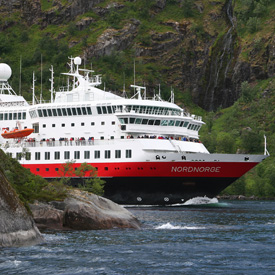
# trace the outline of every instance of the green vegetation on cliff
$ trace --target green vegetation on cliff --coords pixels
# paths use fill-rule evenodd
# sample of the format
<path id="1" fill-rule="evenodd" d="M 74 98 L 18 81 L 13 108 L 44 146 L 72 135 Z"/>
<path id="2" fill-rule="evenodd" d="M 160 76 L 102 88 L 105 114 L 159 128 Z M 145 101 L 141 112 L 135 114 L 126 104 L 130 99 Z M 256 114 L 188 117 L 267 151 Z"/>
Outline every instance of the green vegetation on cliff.
<path id="1" fill-rule="evenodd" d="M 20 92 L 30 101 L 31 95 L 32 72 L 36 72 L 36 91 L 43 89 L 43 98 L 49 99 L 50 64 L 54 66 L 55 74 L 55 89 L 65 84 L 65 80 L 58 74 L 68 70 L 65 66 L 68 56 L 84 56 L 86 68 L 92 65 L 97 73 L 102 73 L 106 88 L 121 93 L 125 82 L 127 93 L 134 79 L 133 66 L 135 61 L 136 75 L 136 84 L 147 86 L 149 96 L 157 91 L 160 83 L 163 98 L 167 100 L 170 96 L 171 85 L 175 91 L 176 103 L 188 110 L 202 116 L 206 124 L 201 131 L 201 138 L 211 152 L 228 153 L 244 152 L 249 153 L 263 153 L 263 134 L 267 136 L 268 147 L 271 157 L 226 190 L 226 192 L 246 195 L 275 196 L 274 148 L 273 142 L 275 135 L 274 117 L 275 87 L 274 81 L 275 67 L 275 27 L 274 14 L 275 2 L 271 0 L 232 0 L 234 31 L 232 37 L 226 35 L 231 25 L 226 14 L 226 4 L 230 0 L 182 0 L 149 0 L 133 1 L 119 0 L 115 1 L 109 0 L 96 1 L 97 6 L 90 1 L 53 1 L 41 0 L 39 1 L 23 1 L 25 6 L 9 10 L 3 0 L 0 5 L 0 62 L 8 63 L 13 68 L 13 75 L 10 83 L 17 93 L 19 85 L 20 58 L 22 62 L 22 87 Z M 217 82 L 225 84 L 225 89 L 218 88 L 221 102 L 227 93 L 230 103 L 235 102 L 231 107 L 213 112 L 205 112 L 202 108 L 208 109 L 200 103 L 201 108 L 196 105 L 200 99 L 207 100 L 205 93 L 212 75 L 211 67 L 215 65 L 215 58 L 225 57 L 226 62 L 220 62 L 220 72 L 231 72 L 217 74 Z M 231 54 L 224 52 L 225 38 L 234 40 Z"/>
<path id="2" fill-rule="evenodd" d="M 274 105 L 275 99 L 275 78 L 265 81 L 261 81 L 255 86 L 250 85 L 245 81 L 242 86 L 242 94 L 240 99 L 232 106 L 226 109 L 222 109 L 216 112 L 208 113 L 205 118 L 206 125 L 201 129 L 201 139 L 210 152 L 227 153 L 238 153 L 264 154 L 264 134 L 267 138 L 267 149 L 270 153 L 270 157 L 249 172 L 226 189 L 223 194 L 235 195 L 234 194 L 249 196 L 268 197 L 275 198 L 275 145 L 273 141 L 275 140 L 275 127 L 274 123 L 275 111 Z"/>

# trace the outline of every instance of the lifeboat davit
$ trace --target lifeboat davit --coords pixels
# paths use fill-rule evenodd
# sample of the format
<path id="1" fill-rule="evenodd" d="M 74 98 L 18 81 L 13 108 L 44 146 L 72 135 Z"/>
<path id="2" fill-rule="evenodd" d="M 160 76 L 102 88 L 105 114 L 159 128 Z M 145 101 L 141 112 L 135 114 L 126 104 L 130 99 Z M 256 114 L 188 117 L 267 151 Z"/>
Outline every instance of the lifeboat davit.
<path id="1" fill-rule="evenodd" d="M 20 130 L 16 129 L 9 131 L 3 131 L 5 132 L 1 134 L 3 138 L 9 139 L 10 138 L 22 138 L 27 136 L 31 134 L 31 133 L 35 130 L 31 128 L 28 128 Z"/>

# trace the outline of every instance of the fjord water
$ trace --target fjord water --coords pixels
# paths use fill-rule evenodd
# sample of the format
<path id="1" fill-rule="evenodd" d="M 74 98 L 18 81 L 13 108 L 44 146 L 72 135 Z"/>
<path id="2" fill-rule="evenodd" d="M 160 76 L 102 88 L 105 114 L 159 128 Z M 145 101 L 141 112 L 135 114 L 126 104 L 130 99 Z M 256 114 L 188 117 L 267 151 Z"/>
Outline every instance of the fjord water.
<path id="1" fill-rule="evenodd" d="M 119 229 L 96 231 L 52 232 L 44 232 L 45 242 L 39 245 L 28 247 L 0 249 L 0 274 L 139 274 L 275 274 L 275 201 L 226 201 L 220 202 L 216 200 L 194 200 L 188 203 L 171 207 L 136 207 L 128 208 L 143 224 L 142 230 Z"/>

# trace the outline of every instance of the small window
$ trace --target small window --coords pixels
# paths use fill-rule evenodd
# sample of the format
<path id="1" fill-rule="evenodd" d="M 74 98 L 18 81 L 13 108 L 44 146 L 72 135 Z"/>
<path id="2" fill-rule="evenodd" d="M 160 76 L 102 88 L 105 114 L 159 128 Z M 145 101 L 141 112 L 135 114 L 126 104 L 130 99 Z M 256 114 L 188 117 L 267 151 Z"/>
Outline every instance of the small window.
<path id="1" fill-rule="evenodd" d="M 75 123 L 71 123 L 71 127 L 74 127 L 75 125 Z"/>
<path id="2" fill-rule="evenodd" d="M 155 120 L 155 124 L 153 125 L 159 126 L 160 124 L 160 120 Z"/>
<path id="3" fill-rule="evenodd" d="M 101 125 L 105 125 L 105 122 L 103 121 L 102 120 Z"/>
<path id="4" fill-rule="evenodd" d="M 110 159 L 111 157 L 111 151 L 109 150 L 105 150 L 105 157 L 106 159 Z"/>
<path id="5" fill-rule="evenodd" d="M 136 124 L 141 124 L 142 119 L 140 118 L 136 118 L 135 123 Z"/>
<path id="6" fill-rule="evenodd" d="M 57 116 L 57 110 L 56 109 L 52 109 L 53 116 Z"/>
<path id="7" fill-rule="evenodd" d="M 55 171 L 59 171 L 59 168 L 55 168 Z"/>
<path id="8" fill-rule="evenodd" d="M 108 167 L 104 167 L 104 170 L 107 171 L 108 171 Z"/>
<path id="9" fill-rule="evenodd" d="M 62 114 L 61 109 L 58 108 L 57 110 L 58 116 L 62 116 Z"/>
<path id="10" fill-rule="evenodd" d="M 82 121 L 81 126 L 85 126 L 85 123 L 83 122 Z"/>
<path id="11" fill-rule="evenodd" d="M 130 118 L 130 124 L 134 124 L 135 122 L 135 118 L 131 117 Z"/>
<path id="12" fill-rule="evenodd" d="M 21 160 L 22 156 L 22 153 L 16 153 L 16 158 L 17 160 Z"/>
<path id="13" fill-rule="evenodd" d="M 78 107 L 76 108 L 77 112 L 78 115 L 82 115 L 81 109 L 82 108 Z"/>
<path id="14" fill-rule="evenodd" d="M 114 138 L 114 136 L 111 136 L 110 139 L 113 140 Z"/>
<path id="15" fill-rule="evenodd" d="M 74 159 L 80 159 L 80 151 L 74 151 Z"/>
<path id="16" fill-rule="evenodd" d="M 84 159 L 90 159 L 90 151 L 84 151 Z"/>
<path id="17" fill-rule="evenodd" d="M 87 112 L 85 107 L 82 107 L 82 111 L 83 115 L 87 115 Z"/>
<path id="18" fill-rule="evenodd" d="M 143 119 L 142 122 L 143 125 L 147 125 L 148 121 L 148 119 Z"/>
<path id="19" fill-rule="evenodd" d="M 72 112 L 70 108 L 67 108 L 67 112 L 68 116 L 72 116 Z"/>
<path id="20" fill-rule="evenodd" d="M 100 157 L 100 151 L 95 151 L 94 153 L 94 157 L 95 159 L 99 159 Z"/>
<path id="21" fill-rule="evenodd" d="M 107 106 L 108 113 L 111 114 L 112 114 L 112 110 L 111 106 Z"/>
<path id="22" fill-rule="evenodd" d="M 70 159 L 70 151 L 65 151 L 64 154 L 64 159 Z"/>
<path id="23" fill-rule="evenodd" d="M 121 158 L 121 150 L 115 150 L 115 158 Z"/>
<path id="24" fill-rule="evenodd" d="M 63 123 L 60 125 L 63 127 L 65 127 L 65 124 Z"/>
<path id="25" fill-rule="evenodd" d="M 55 160 L 59 160 L 60 158 L 60 152 L 58 151 L 57 150 L 54 154 Z"/>
<path id="26" fill-rule="evenodd" d="M 103 140 L 104 140 L 104 136 L 101 136 L 100 139 Z"/>
<path id="27" fill-rule="evenodd" d="M 26 160 L 31 160 L 31 153 L 30 152 L 26 152 L 26 158 L 25 156 Z"/>
<path id="28" fill-rule="evenodd" d="M 41 156 L 40 158 L 40 152 L 35 152 L 35 160 L 40 160 Z"/>
<path id="29" fill-rule="evenodd" d="M 43 112 L 43 116 L 45 117 L 49 116 L 47 115 L 47 111 L 48 110 L 44 109 L 41 111 Z"/>
<path id="30" fill-rule="evenodd" d="M 50 152 L 45 152 L 45 160 L 50 160 Z"/>
<path id="31" fill-rule="evenodd" d="M 107 110 L 106 106 L 102 106 L 102 108 L 103 114 L 107 114 Z"/>
<path id="32" fill-rule="evenodd" d="M 63 116 L 67 116 L 67 113 L 66 108 L 62 108 L 62 112 Z"/>
<path id="33" fill-rule="evenodd" d="M 72 108 L 72 111 L 73 115 L 77 115 L 76 108 Z"/>
<path id="34" fill-rule="evenodd" d="M 115 121 L 112 121 L 112 125 L 115 125 Z"/>
<path id="35" fill-rule="evenodd" d="M 46 171 L 49 171 L 49 168 L 45 168 Z"/>
<path id="36" fill-rule="evenodd" d="M 39 171 L 41 169 L 37 168 L 36 167 L 36 171 Z"/>
<path id="37" fill-rule="evenodd" d="M 46 128 L 46 124 L 43 124 L 42 127 L 45 128 Z"/>
<path id="38" fill-rule="evenodd" d="M 124 136 L 121 136 L 121 139 L 124 139 Z"/>
<path id="39" fill-rule="evenodd" d="M 52 127 L 55 128 L 55 124 L 52 124 Z"/>
<path id="40" fill-rule="evenodd" d="M 98 114 L 102 114 L 102 112 L 101 107 L 97 107 L 97 110 Z"/>
<path id="41" fill-rule="evenodd" d="M 50 109 L 48 109 L 48 115 L 51 116 L 52 116 L 52 110 Z"/>
<path id="42" fill-rule="evenodd" d="M 94 126 L 95 124 L 95 122 L 91 122 L 91 126 Z"/>
<path id="43" fill-rule="evenodd" d="M 169 126 L 174 126 L 175 122 L 174 120 L 169 120 L 168 125 Z"/>
<path id="44" fill-rule="evenodd" d="M 126 158 L 131 158 L 132 156 L 132 150 L 126 150 Z"/>
<path id="45" fill-rule="evenodd" d="M 91 107 L 87 107 L 87 111 L 88 115 L 92 115 Z"/>

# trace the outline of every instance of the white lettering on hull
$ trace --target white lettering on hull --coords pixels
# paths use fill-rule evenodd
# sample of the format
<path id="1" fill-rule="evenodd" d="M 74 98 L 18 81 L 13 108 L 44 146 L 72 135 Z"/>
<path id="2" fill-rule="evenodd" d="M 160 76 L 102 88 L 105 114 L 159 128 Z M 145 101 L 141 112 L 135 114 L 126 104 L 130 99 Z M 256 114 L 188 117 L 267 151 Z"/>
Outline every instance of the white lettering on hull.
<path id="1" fill-rule="evenodd" d="M 171 172 L 182 173 L 180 172 L 193 173 L 195 172 L 200 173 L 219 173 L 221 168 L 222 167 L 188 167 L 182 166 L 184 167 L 179 166 L 175 167 L 174 166 L 171 168 Z"/>

